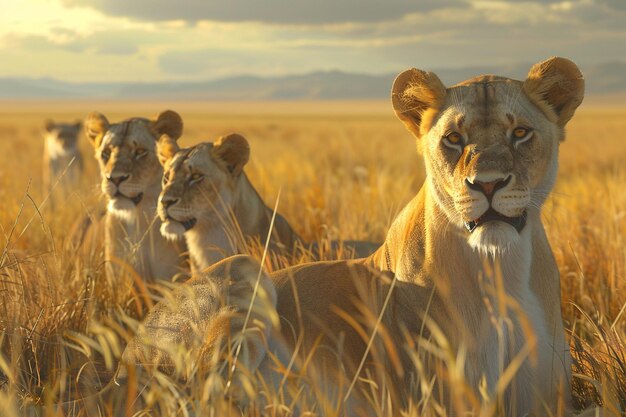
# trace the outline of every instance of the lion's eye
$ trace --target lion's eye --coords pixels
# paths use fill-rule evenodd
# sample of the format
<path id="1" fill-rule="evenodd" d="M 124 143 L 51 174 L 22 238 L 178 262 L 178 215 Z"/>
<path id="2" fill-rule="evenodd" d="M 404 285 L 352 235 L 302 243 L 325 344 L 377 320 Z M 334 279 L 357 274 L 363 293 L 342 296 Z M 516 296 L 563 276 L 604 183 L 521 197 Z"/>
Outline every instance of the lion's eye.
<path id="1" fill-rule="evenodd" d="M 138 159 L 144 157 L 146 154 L 147 156 L 147 150 L 143 148 L 136 148 L 134 151 L 134 155 L 136 159 Z"/>
<path id="2" fill-rule="evenodd" d="M 110 148 L 104 148 L 101 153 L 101 157 L 104 162 L 106 162 L 110 159 L 111 153 L 111 152 Z"/>
<path id="3" fill-rule="evenodd" d="M 521 127 L 516 127 L 512 132 L 512 138 L 515 142 L 517 144 L 521 143 L 527 140 L 531 137 L 532 133 L 532 129 L 519 126 Z"/>
<path id="4" fill-rule="evenodd" d="M 443 137 L 442 142 L 443 140 L 443 144 L 450 148 L 458 150 L 461 150 L 464 145 L 463 137 L 460 133 L 456 132 L 451 132 Z"/>
<path id="5" fill-rule="evenodd" d="M 194 173 L 189 176 L 189 184 L 194 184 L 200 182 L 204 177 L 202 174 L 198 173 Z"/>

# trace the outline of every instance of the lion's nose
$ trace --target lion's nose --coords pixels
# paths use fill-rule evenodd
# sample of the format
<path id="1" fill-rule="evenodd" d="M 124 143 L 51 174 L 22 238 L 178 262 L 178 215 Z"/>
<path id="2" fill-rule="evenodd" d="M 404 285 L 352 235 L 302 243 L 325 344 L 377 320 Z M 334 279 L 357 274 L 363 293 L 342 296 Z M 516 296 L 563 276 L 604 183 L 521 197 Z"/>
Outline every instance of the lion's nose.
<path id="1" fill-rule="evenodd" d="M 119 186 L 121 183 L 129 178 L 129 175 L 123 175 L 119 176 L 109 176 L 108 175 L 107 180 L 111 182 L 117 186 Z"/>
<path id="2" fill-rule="evenodd" d="M 162 198 L 161 201 L 161 203 L 165 209 L 167 209 L 178 202 L 180 200 L 177 198 Z"/>
<path id="3" fill-rule="evenodd" d="M 473 182 L 466 178 L 466 183 L 468 187 L 474 190 L 482 192 L 487 198 L 490 202 L 495 192 L 507 186 L 511 180 L 512 176 L 508 175 L 507 177 L 503 178 L 497 178 L 492 180 L 486 181 L 481 181 L 475 178 Z"/>

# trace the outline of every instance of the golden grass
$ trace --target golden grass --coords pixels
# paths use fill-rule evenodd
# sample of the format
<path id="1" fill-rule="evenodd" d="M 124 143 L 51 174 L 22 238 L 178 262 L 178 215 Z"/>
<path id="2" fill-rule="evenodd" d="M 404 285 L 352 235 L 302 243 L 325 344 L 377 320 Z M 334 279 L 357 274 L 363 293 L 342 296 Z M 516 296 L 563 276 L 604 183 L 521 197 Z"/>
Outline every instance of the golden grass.
<path id="1" fill-rule="evenodd" d="M 45 197 L 41 187 L 43 119 L 78 120 L 94 109 L 105 113 L 111 121 L 138 115 L 147 116 L 169 107 L 180 112 L 186 124 L 182 145 L 209 140 L 230 132 L 242 133 L 250 142 L 252 153 L 246 172 L 269 206 L 281 191 L 279 210 L 305 239 L 358 239 L 382 241 L 393 218 L 421 186 L 425 171 L 412 139 L 393 115 L 388 103 L 229 103 L 223 106 L 212 103 L 152 103 L 0 102 L 0 202 L 0 347 L 0 415 L 80 415 L 80 408 L 64 410 L 41 406 L 70 396 L 78 386 L 76 374 L 97 378 L 107 366 L 110 374 L 130 329 L 113 311 L 140 316 L 144 306 L 115 296 L 115 290 L 103 280 L 102 253 L 74 253 L 66 247 L 69 230 L 77 218 L 100 211 L 97 169 L 87 140 L 81 143 L 87 164 L 83 187 L 61 197 L 59 188 L 53 196 L 64 208 L 55 214 L 42 202 Z M 561 272 L 564 317 L 576 360 L 574 389 L 580 407 L 594 402 L 626 409 L 626 226 L 626 144 L 621 134 L 626 130 L 626 109 L 602 108 L 582 108 L 568 127 L 568 137 L 561 147 L 561 165 L 556 189 L 544 209 L 544 223 Z M 155 397 L 153 415 L 183 415 L 189 408 L 199 415 L 220 415 L 221 403 L 207 404 L 210 378 L 181 386 L 165 380 L 151 384 L 143 398 Z M 417 406 L 406 415 L 429 415 Z M 80 368 L 87 357 L 95 369 Z M 387 409 L 382 404 L 381 415 L 395 415 Z M 321 401 L 318 409 L 333 409 Z"/>

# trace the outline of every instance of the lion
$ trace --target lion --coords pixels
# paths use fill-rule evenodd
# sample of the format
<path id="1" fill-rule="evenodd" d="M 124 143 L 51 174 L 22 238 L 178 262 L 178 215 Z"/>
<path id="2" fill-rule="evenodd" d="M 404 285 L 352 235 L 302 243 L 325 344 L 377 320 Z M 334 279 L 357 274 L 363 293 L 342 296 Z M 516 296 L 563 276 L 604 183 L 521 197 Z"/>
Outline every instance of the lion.
<path id="1" fill-rule="evenodd" d="M 410 408 L 418 413 L 425 404 L 447 415 L 562 415 L 571 412 L 571 359 L 562 324 L 559 273 L 541 219 L 541 208 L 556 180 L 559 147 L 565 136 L 565 127 L 584 97 L 584 79 L 574 62 L 556 56 L 533 66 L 524 81 L 489 75 L 477 77 L 447 88 L 434 73 L 410 68 L 395 79 L 392 90 L 392 102 L 395 113 L 417 140 L 417 149 L 423 154 L 428 175 L 420 191 L 395 219 L 382 246 L 372 255 L 363 259 L 307 263 L 257 276 L 261 287 L 268 287 L 268 278 L 276 290 L 275 313 L 270 302 L 266 314 L 281 316 L 281 327 L 273 325 L 269 332 L 256 332 L 257 343 L 247 342 L 264 359 L 247 362 L 268 385 L 284 391 L 268 398 L 300 399 L 299 412 L 306 411 L 307 391 L 319 400 L 313 411 L 341 415 L 376 415 L 376 406 L 395 411 Z M 197 342 L 247 330 L 234 321 L 235 327 L 214 324 L 226 301 L 212 303 L 194 323 L 212 331 Z M 239 257 L 225 259 L 205 272 L 215 283 L 224 269 L 235 276 L 244 260 Z M 189 184 L 197 179 L 191 169 L 187 174 Z M 152 341 L 158 335 L 148 332 L 143 336 Z M 169 332 L 181 332 L 175 324 Z M 172 307 L 183 314 L 185 308 Z"/>
<path id="2" fill-rule="evenodd" d="M 85 120 L 85 131 L 95 149 L 95 156 L 98 161 L 102 180 L 101 189 L 107 200 L 107 211 L 104 222 L 106 273 L 109 280 L 117 281 L 122 276 L 152 282 L 159 280 L 169 280 L 186 269 L 184 244 L 171 242 L 162 237 L 159 231 L 161 225 L 156 213 L 157 200 L 161 189 L 161 179 L 163 171 L 156 155 L 156 142 L 159 136 L 166 134 L 175 139 L 182 135 L 183 121 L 175 111 L 166 110 L 152 119 L 134 118 L 111 124 L 103 114 L 93 112 Z"/>
<path id="3" fill-rule="evenodd" d="M 78 139 L 82 126 L 82 122 L 70 123 L 58 123 L 48 119 L 45 124 L 43 167 L 43 176 L 44 190 L 51 194 L 57 181 L 59 181 L 61 188 L 65 191 L 78 184 L 83 170 L 83 161 L 81 153 L 78 147 Z"/>
<path id="4" fill-rule="evenodd" d="M 219 137 L 216 142 L 205 142 L 181 150 L 175 140 L 164 134 L 158 141 L 157 152 L 164 169 L 163 190 L 159 199 L 158 212 L 162 222 L 161 231 L 166 238 L 174 241 L 185 238 L 189 249 L 194 271 L 201 271 L 225 257 L 240 253 L 246 253 L 246 247 L 252 240 L 262 244 L 266 241 L 274 211 L 266 205 L 244 172 L 244 167 L 249 160 L 250 148 L 248 141 L 238 133 Z M 319 252 L 319 247 L 304 242 L 283 216 L 277 213 L 271 230 L 270 249 L 273 254 L 281 254 L 288 258 L 299 254 L 314 256 Z M 375 243 L 358 241 L 331 242 L 335 253 L 355 253 L 357 257 L 367 256 L 379 247 Z"/>

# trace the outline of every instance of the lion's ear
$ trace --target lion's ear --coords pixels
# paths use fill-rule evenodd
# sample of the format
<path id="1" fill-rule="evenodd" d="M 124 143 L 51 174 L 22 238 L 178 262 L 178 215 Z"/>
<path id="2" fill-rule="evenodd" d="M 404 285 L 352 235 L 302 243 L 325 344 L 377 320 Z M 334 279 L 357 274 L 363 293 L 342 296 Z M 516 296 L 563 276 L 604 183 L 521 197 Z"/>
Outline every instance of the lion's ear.
<path id="1" fill-rule="evenodd" d="M 430 128 L 430 122 L 444 104 L 446 97 L 446 88 L 437 76 L 431 72 L 427 72 L 413 68 L 405 71 L 397 76 L 393 84 L 392 91 L 392 104 L 397 116 L 414 135 L 418 138 L 424 135 Z"/>
<path id="2" fill-rule="evenodd" d="M 109 128 L 111 126 L 105 116 L 97 112 L 93 112 L 89 114 L 84 123 L 86 136 L 90 139 L 93 145 L 97 148 L 100 144 L 102 138 Z"/>
<path id="3" fill-rule="evenodd" d="M 225 162 L 228 169 L 236 178 L 242 171 L 244 166 L 248 162 L 250 153 L 250 148 L 247 140 L 242 136 L 238 134 L 229 134 L 229 135 L 221 137 L 216 141 L 211 149 L 211 154 L 215 157 Z"/>
<path id="4" fill-rule="evenodd" d="M 541 109 L 546 115 L 550 119 L 561 127 L 565 126 L 572 117 L 576 109 L 582 102 L 584 95 L 584 78 L 577 66 L 570 60 L 558 57 L 554 57 L 536 64 L 531 68 L 523 86 L 524 91 L 531 101 Z"/>
<path id="5" fill-rule="evenodd" d="M 56 128 L 56 125 L 54 121 L 50 119 L 47 119 L 45 122 L 45 130 L 48 132 L 50 132 Z"/>
<path id="6" fill-rule="evenodd" d="M 183 128 L 183 122 L 181 116 L 177 113 L 171 110 L 166 110 L 154 117 L 152 123 L 152 128 L 156 133 L 156 137 L 161 137 L 161 135 L 167 134 L 171 138 L 175 140 L 179 139 L 182 134 Z"/>
<path id="7" fill-rule="evenodd" d="M 166 134 L 161 135 L 157 142 L 156 150 L 159 161 L 164 168 L 167 164 L 174 156 L 180 149 L 180 148 L 176 141 Z"/>

